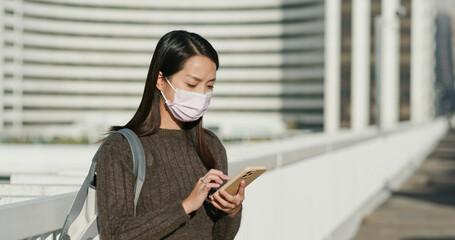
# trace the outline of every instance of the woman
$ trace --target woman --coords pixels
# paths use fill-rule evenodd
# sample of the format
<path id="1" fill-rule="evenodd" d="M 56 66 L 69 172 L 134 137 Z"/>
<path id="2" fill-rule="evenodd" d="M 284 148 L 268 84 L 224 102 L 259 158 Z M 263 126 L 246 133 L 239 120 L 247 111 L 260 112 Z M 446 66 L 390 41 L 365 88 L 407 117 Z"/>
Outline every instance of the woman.
<path id="1" fill-rule="evenodd" d="M 216 71 L 219 65 L 217 53 L 207 40 L 196 34 L 184 31 L 174 31 L 166 34 L 158 42 L 149 68 L 142 100 L 133 118 L 124 126 L 113 126 L 111 131 L 127 128 L 131 129 L 139 136 L 146 155 L 146 176 L 138 202 L 136 216 L 134 216 L 134 190 L 135 180 L 132 171 L 132 154 L 127 141 L 119 134 L 115 134 L 108 138 L 100 151 L 97 169 L 97 192 L 98 222 L 101 239 L 234 239 L 240 225 L 242 203 L 244 199 L 245 182 L 242 182 L 236 197 L 224 192 L 214 195 L 215 200 L 211 201 L 207 198 L 213 189 L 230 179 L 227 175 L 227 161 L 225 149 L 219 139 L 211 132 L 202 128 L 202 117 L 209 104 L 216 77 Z"/>

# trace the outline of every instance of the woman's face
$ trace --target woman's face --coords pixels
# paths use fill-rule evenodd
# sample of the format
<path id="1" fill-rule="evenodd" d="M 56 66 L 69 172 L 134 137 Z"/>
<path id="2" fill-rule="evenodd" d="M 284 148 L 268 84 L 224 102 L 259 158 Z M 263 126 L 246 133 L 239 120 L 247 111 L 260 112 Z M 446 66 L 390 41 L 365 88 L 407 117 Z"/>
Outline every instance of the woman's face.
<path id="1" fill-rule="evenodd" d="M 213 91 L 214 86 L 216 77 L 216 66 L 214 62 L 209 58 L 204 56 L 193 56 L 188 59 L 185 63 L 183 69 L 176 73 L 168 77 L 168 79 L 174 87 L 174 88 L 178 88 L 183 90 L 195 92 L 203 94 Z M 157 83 L 157 88 L 163 92 L 167 99 L 173 102 L 174 96 L 174 91 L 170 85 L 166 81 L 160 72 Z"/>

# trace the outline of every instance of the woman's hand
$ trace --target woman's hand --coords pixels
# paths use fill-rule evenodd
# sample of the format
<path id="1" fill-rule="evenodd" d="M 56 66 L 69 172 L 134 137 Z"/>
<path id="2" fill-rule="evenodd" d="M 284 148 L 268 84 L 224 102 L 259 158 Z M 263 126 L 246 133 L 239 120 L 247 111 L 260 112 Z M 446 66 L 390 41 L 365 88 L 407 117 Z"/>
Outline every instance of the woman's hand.
<path id="1" fill-rule="evenodd" d="M 245 198 L 244 195 L 246 183 L 243 179 L 240 183 L 239 188 L 237 194 L 233 196 L 226 192 L 227 191 L 222 190 L 218 192 L 213 195 L 214 200 L 211 201 L 212 205 L 213 205 L 217 208 L 225 212 L 231 216 L 235 216 L 239 211 L 241 209 L 241 205 Z"/>
<path id="2" fill-rule="evenodd" d="M 224 174 L 221 170 L 211 169 L 206 175 L 199 179 L 189 196 L 181 203 L 186 213 L 188 214 L 200 208 L 207 197 L 209 192 L 211 188 L 218 188 L 223 182 L 223 180 L 230 180 L 230 177 Z"/>

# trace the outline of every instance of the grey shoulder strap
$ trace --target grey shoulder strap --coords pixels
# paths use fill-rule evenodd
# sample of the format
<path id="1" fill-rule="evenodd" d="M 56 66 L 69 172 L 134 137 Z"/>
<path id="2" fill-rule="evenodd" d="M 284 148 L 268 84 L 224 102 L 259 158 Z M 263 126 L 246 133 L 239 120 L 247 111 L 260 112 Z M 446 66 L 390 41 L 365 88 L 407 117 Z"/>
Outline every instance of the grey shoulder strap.
<path id="1" fill-rule="evenodd" d="M 133 158 L 133 172 L 136 179 L 135 189 L 134 210 L 134 217 L 136 214 L 136 207 L 143 183 L 145 179 L 146 167 L 146 161 L 145 156 L 142 145 L 139 139 L 135 133 L 129 129 L 125 128 L 118 131 L 110 133 L 107 139 L 113 134 L 118 132 L 124 136 L 128 141 L 132 152 Z M 88 173 L 76 197 L 68 215 L 65 221 L 62 231 L 61 237 L 63 239 L 69 228 L 79 214 L 83 206 L 88 193 L 88 189 L 91 182 L 95 174 L 98 158 L 99 152 L 102 147 L 106 141 L 105 139 L 100 146 L 94 156 Z"/>
<path id="2" fill-rule="evenodd" d="M 118 131 L 116 131 L 124 135 L 127 139 L 131 148 L 133 157 L 133 172 L 136 177 L 137 175 L 135 188 L 134 209 L 134 215 L 136 215 L 136 208 L 139 197 L 143 183 L 145 179 L 146 167 L 146 163 L 145 154 L 140 140 L 134 132 L 129 129 L 125 128 Z"/>
<path id="3" fill-rule="evenodd" d="M 82 236 L 81 239 L 82 240 L 86 239 L 87 240 L 92 240 L 99 234 L 98 221 L 98 217 L 94 218 L 85 232 Z"/>

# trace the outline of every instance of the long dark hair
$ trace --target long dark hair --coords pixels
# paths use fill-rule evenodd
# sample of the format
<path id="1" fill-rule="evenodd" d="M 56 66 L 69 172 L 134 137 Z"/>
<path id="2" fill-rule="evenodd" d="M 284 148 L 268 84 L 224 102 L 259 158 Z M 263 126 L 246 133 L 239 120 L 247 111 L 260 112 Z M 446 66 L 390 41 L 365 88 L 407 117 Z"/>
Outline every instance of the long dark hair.
<path id="1" fill-rule="evenodd" d="M 160 94 L 156 86 L 160 70 L 164 76 L 167 77 L 183 69 L 185 63 L 188 58 L 198 55 L 205 56 L 212 60 L 216 65 L 217 70 L 219 66 L 218 55 L 216 51 L 206 39 L 197 34 L 181 30 L 170 32 L 164 35 L 157 44 L 149 67 L 144 90 L 141 102 L 136 112 L 130 121 L 125 126 L 111 126 L 110 132 L 119 130 L 123 128 L 128 128 L 135 132 L 138 136 L 146 136 L 156 133 L 159 128 L 161 123 L 160 108 Z M 193 130 L 196 134 L 190 134 L 191 138 L 199 156 L 202 160 L 204 165 L 207 169 L 217 168 L 217 164 L 207 145 L 204 136 L 204 130 L 202 127 L 202 117 L 195 122 L 183 123 L 183 128 L 186 131 Z"/>

